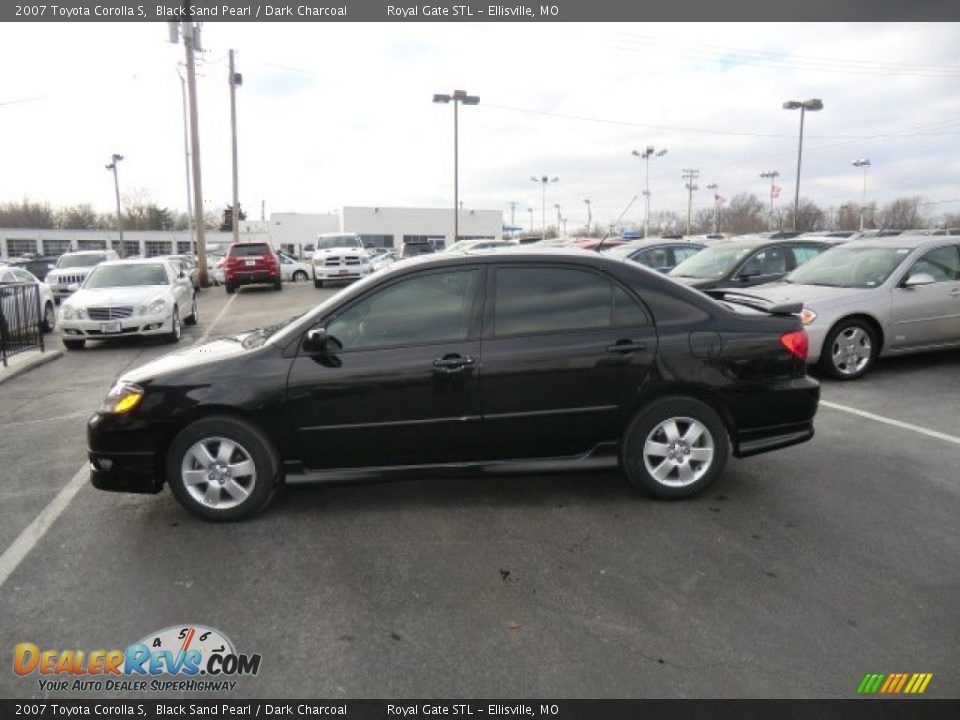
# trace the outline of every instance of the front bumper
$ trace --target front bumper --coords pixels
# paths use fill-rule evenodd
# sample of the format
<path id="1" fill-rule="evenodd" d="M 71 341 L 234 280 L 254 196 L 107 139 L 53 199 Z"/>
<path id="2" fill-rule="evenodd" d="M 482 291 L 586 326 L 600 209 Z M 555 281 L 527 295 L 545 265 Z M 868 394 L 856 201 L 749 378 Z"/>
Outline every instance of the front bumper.
<path id="1" fill-rule="evenodd" d="M 96 339 L 129 336 L 129 335 L 146 336 L 168 334 L 172 331 L 172 315 L 135 315 L 131 317 L 112 321 L 82 320 L 75 319 L 65 320 L 61 314 L 59 321 L 59 327 L 62 338 L 75 339 L 85 338 Z M 120 328 L 119 332 L 105 331 L 104 323 L 120 323 Z"/>
<path id="2" fill-rule="evenodd" d="M 90 464 L 90 479 L 93 486 L 99 489 L 108 491 L 152 494 L 160 492 L 163 486 L 157 452 L 157 428 L 127 417 L 116 417 L 97 413 L 87 422 L 88 456 Z"/>
<path id="3" fill-rule="evenodd" d="M 360 266 L 314 266 L 313 271 L 315 280 L 352 280 L 359 279 L 371 274 L 372 270 L 370 265 L 362 265 Z"/>

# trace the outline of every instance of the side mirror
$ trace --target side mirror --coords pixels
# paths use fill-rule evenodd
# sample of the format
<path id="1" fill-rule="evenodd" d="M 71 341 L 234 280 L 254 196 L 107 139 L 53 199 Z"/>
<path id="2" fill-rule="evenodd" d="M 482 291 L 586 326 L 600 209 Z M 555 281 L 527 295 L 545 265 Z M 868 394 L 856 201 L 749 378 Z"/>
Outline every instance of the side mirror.
<path id="1" fill-rule="evenodd" d="M 325 353 L 327 349 L 329 337 L 325 328 L 316 328 L 308 330 L 304 338 L 303 347 L 307 352 Z"/>
<path id="2" fill-rule="evenodd" d="M 751 260 L 750 262 L 746 263 L 737 275 L 738 279 L 745 280 L 755 277 L 761 274 L 762 269 L 759 263 Z"/>
<path id="3" fill-rule="evenodd" d="M 934 284 L 936 281 L 934 277 L 927 273 L 919 272 L 910 275 L 902 285 L 906 288 L 912 288 Z"/>

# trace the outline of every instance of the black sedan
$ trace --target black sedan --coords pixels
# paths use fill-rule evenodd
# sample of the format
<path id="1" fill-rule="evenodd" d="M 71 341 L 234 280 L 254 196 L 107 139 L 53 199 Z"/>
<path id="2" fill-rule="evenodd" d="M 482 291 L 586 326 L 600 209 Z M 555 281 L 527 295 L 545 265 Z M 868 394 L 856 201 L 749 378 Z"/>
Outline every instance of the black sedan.
<path id="1" fill-rule="evenodd" d="M 721 474 L 730 453 L 739 458 L 810 440 L 820 387 L 805 374 L 806 335 L 792 305 L 759 310 L 716 302 L 648 269 L 579 250 L 532 250 L 522 247 L 489 255 L 435 255 L 401 263 L 363 280 L 301 316 L 280 324 L 167 356 L 121 376 L 87 426 L 93 485 L 104 490 L 157 493 L 166 482 L 185 508 L 209 520 L 235 520 L 261 509 L 283 482 L 584 470 L 620 467 L 631 482 L 650 495 L 670 499 L 690 496 L 708 487 Z"/>
<path id="2" fill-rule="evenodd" d="M 703 290 L 719 288 L 749 287 L 779 280 L 788 273 L 837 243 L 840 239 L 773 239 L 762 236 L 745 236 L 727 241 L 713 243 L 707 248 L 677 265 L 668 275 L 680 282 Z"/>

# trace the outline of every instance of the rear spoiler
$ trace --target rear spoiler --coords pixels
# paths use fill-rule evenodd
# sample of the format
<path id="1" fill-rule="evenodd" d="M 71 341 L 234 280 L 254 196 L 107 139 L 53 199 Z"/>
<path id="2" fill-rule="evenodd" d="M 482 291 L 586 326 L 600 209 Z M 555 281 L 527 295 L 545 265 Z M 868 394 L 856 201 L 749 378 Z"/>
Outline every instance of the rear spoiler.
<path id="1" fill-rule="evenodd" d="M 704 290 L 705 294 L 718 300 L 743 305 L 766 312 L 773 315 L 785 316 L 792 315 L 799 315 L 803 309 L 803 302 L 790 302 L 774 304 L 764 298 L 749 295 L 737 292 L 732 292 L 728 290 L 718 289 L 716 290 Z"/>

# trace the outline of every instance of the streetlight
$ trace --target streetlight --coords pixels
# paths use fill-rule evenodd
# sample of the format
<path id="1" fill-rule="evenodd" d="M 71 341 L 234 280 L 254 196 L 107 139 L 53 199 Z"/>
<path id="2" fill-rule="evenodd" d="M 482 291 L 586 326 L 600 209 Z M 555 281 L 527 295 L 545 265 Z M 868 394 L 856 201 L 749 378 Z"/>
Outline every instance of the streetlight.
<path id="1" fill-rule="evenodd" d="M 591 200 L 589 199 L 584 199 L 583 202 L 585 203 L 587 210 L 587 221 L 586 234 L 589 238 L 590 234 L 590 228 L 592 223 Z"/>
<path id="2" fill-rule="evenodd" d="M 478 105 L 480 100 L 478 96 L 471 96 L 462 90 L 456 90 L 452 95 L 446 94 L 433 94 L 433 102 L 445 104 L 452 102 L 454 106 L 454 203 L 453 207 L 454 217 L 454 225 L 453 242 L 458 242 L 459 229 L 458 225 L 459 217 L 458 174 L 458 108 L 460 104 L 469 105 Z"/>
<path id="3" fill-rule="evenodd" d="M 823 104 L 822 100 L 818 98 L 801 101 L 792 100 L 784 102 L 782 108 L 792 110 L 801 109 L 798 152 L 797 172 L 795 192 L 795 202 L 793 224 L 793 230 L 798 230 L 798 218 L 799 198 L 800 178 L 802 154 L 804 119 L 806 111 L 819 111 L 823 109 Z"/>
<path id="4" fill-rule="evenodd" d="M 773 230 L 774 214 L 773 205 L 775 197 L 779 195 L 779 189 L 776 185 L 776 180 L 779 176 L 779 172 L 774 170 L 775 171 L 766 171 L 761 173 L 759 177 L 770 180 L 770 191 L 769 195 L 770 199 L 770 229 Z"/>
<path id="5" fill-rule="evenodd" d="M 122 218 L 119 191 L 117 169 L 117 163 L 124 159 L 122 155 L 114 153 L 112 156 L 112 162 L 104 167 L 112 171 L 115 185 L 115 194 L 118 230 L 119 236 L 119 257 L 123 258 L 125 256 L 122 224 Z"/>
<path id="6" fill-rule="evenodd" d="M 561 207 L 558 203 L 554 205 L 557 213 L 557 232 L 558 236 L 560 236 L 562 220 L 561 211 Z"/>
<path id="7" fill-rule="evenodd" d="M 532 205 L 528 207 L 528 212 L 530 216 L 530 232 L 532 235 L 534 224 L 534 209 Z"/>
<path id="8" fill-rule="evenodd" d="M 667 153 L 667 149 L 662 149 L 657 152 L 653 146 L 647 146 L 643 152 L 636 150 L 632 150 L 632 155 L 641 158 L 645 163 L 645 189 L 643 193 L 645 197 L 644 237 L 647 238 L 649 234 L 650 204 L 649 173 L 649 162 L 651 156 L 662 157 Z"/>
<path id="9" fill-rule="evenodd" d="M 862 232 L 864 228 L 865 196 L 866 188 L 867 173 L 868 169 L 871 165 L 871 161 L 867 158 L 861 158 L 852 162 L 852 166 L 862 168 L 863 170 L 863 182 L 862 199 L 860 207 L 860 231 Z"/>
<path id="10" fill-rule="evenodd" d="M 559 178 L 557 177 L 550 178 L 546 175 L 540 176 L 542 177 L 531 176 L 531 181 L 542 184 L 542 216 L 541 239 L 545 239 L 545 227 L 546 188 L 548 183 L 553 183 L 558 182 Z"/>
<path id="11" fill-rule="evenodd" d="M 705 186 L 709 189 L 713 191 L 715 213 L 714 228 L 714 233 L 718 235 L 719 231 L 720 197 L 718 193 L 719 187 L 717 183 L 712 183 Z"/>

